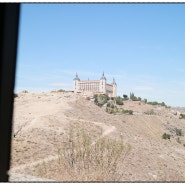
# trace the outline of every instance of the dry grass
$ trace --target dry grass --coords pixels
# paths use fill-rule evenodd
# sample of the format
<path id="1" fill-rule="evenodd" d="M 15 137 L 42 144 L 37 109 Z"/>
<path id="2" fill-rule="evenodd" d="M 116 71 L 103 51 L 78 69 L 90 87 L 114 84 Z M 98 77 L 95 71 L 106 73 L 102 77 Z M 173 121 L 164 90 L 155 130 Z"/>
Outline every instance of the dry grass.
<path id="1" fill-rule="evenodd" d="M 125 158 L 129 155 L 131 148 L 130 146 L 125 146 L 122 139 L 116 140 L 112 140 L 105 137 L 100 139 L 96 142 L 92 143 L 91 139 L 83 130 L 75 132 L 72 128 L 69 133 L 68 141 L 64 147 L 58 149 L 58 160 L 52 163 L 52 165 L 47 169 L 48 164 L 43 164 L 37 167 L 37 175 L 44 177 L 49 177 L 56 180 L 61 181 L 118 181 L 122 179 L 123 174 L 125 171 L 124 166 L 124 162 Z"/>

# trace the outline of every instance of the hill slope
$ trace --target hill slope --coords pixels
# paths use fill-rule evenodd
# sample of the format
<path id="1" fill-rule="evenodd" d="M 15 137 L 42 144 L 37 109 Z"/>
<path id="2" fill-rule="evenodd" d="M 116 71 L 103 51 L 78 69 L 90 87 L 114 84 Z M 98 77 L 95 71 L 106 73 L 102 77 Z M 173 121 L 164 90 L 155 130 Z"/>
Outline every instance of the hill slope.
<path id="1" fill-rule="evenodd" d="M 123 108 L 134 110 L 134 115 L 115 115 L 106 113 L 105 108 L 101 108 L 97 106 L 92 102 L 79 95 L 71 93 L 59 92 L 57 93 L 20 93 L 15 100 L 14 109 L 14 135 L 12 141 L 12 164 L 11 171 L 55 180 L 71 180 L 64 178 L 65 174 L 65 170 L 59 173 L 54 165 L 59 156 L 58 153 L 60 148 L 69 144 L 68 141 L 70 129 L 79 130 L 84 130 L 91 138 L 94 143 L 99 139 L 104 137 L 116 140 L 122 137 L 125 146 L 130 144 L 131 148 L 123 163 L 122 175 L 118 180 L 125 181 L 184 181 L 185 177 L 184 173 L 185 167 L 185 148 L 183 145 L 185 141 L 183 136 L 177 136 L 176 137 L 175 128 L 185 130 L 185 120 L 179 119 L 179 115 L 173 110 L 158 106 L 147 105 L 143 103 L 128 101 L 124 102 Z M 160 137 L 166 132 L 172 135 L 171 140 L 165 140 Z M 147 114 L 152 110 L 152 115 Z"/>

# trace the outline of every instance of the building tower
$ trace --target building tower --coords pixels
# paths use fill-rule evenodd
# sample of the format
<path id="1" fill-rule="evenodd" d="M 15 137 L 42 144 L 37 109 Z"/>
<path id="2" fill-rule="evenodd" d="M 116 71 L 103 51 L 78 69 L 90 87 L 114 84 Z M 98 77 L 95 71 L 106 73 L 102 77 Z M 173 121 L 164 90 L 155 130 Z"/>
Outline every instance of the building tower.
<path id="1" fill-rule="evenodd" d="M 113 88 L 113 97 L 116 97 L 117 95 L 117 85 L 114 78 L 113 79 L 113 84 L 112 82 Z"/>
<path id="2" fill-rule="evenodd" d="M 99 91 L 99 92 L 104 93 L 106 93 L 106 77 L 104 75 L 104 71 L 101 78 L 100 77 Z"/>
<path id="3" fill-rule="evenodd" d="M 73 85 L 75 94 L 76 93 L 79 91 L 79 82 L 80 80 L 77 73 L 76 72 L 76 76 L 73 80 Z"/>

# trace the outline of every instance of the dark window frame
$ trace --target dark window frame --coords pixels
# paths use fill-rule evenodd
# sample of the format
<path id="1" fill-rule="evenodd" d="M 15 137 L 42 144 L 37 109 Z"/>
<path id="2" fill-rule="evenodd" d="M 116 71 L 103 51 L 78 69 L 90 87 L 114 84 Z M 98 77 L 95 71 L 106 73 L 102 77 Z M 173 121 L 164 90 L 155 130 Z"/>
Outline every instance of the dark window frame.
<path id="1" fill-rule="evenodd" d="M 8 172 L 10 168 L 11 147 L 12 125 L 13 106 L 14 100 L 14 96 L 15 74 L 16 66 L 18 35 L 19 19 L 20 7 L 20 3 L 2 3 L 0 6 L 0 49 L 0 105 L 0 182 L 8 182 L 9 177 Z"/>

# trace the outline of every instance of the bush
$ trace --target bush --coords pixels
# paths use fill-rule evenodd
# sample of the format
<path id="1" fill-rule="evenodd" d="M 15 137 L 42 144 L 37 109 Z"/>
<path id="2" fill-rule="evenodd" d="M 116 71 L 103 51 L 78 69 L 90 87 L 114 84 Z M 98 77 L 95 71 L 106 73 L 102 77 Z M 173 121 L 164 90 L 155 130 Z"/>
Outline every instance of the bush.
<path id="1" fill-rule="evenodd" d="M 185 114 L 180 114 L 179 120 L 180 119 L 185 119 Z"/>
<path id="2" fill-rule="evenodd" d="M 133 110 L 128 110 L 128 113 L 131 115 L 133 115 Z"/>
<path id="3" fill-rule="evenodd" d="M 161 106 L 165 106 L 167 105 L 163 102 L 162 101 Z"/>
<path id="4" fill-rule="evenodd" d="M 164 133 L 162 136 L 163 139 L 170 139 L 171 135 L 169 134 Z"/>
<path id="5" fill-rule="evenodd" d="M 130 93 L 130 99 L 134 101 L 138 101 L 138 98 L 133 94 L 135 93 Z"/>
<path id="6" fill-rule="evenodd" d="M 111 104 L 110 106 L 113 110 L 114 108 L 114 104 Z"/>
<path id="7" fill-rule="evenodd" d="M 182 136 L 182 129 L 179 129 L 175 128 L 176 134 L 178 136 Z"/>
<path id="8" fill-rule="evenodd" d="M 69 181 L 119 181 L 122 177 L 124 169 L 124 162 L 125 158 L 129 155 L 131 149 L 130 145 L 124 145 L 122 138 L 115 140 L 104 137 L 95 142 L 90 138 L 88 134 L 83 131 L 83 130 L 76 133 L 72 130 L 69 135 L 69 138 L 66 143 L 70 144 L 58 150 L 58 168 L 62 170 L 59 171 L 65 170 L 66 176 L 61 174 L 60 176 L 63 181 L 65 177 Z"/>
<path id="9" fill-rule="evenodd" d="M 164 106 L 166 109 L 168 107 L 164 102 L 160 103 L 156 101 L 152 101 L 154 102 L 148 102 L 148 104 L 153 105 L 157 105 Z"/>
<path id="10" fill-rule="evenodd" d="M 142 100 L 141 97 L 138 97 L 137 100 L 140 101 Z"/>
<path id="11" fill-rule="evenodd" d="M 115 101 L 116 99 L 116 104 L 119 105 L 123 105 L 123 101 L 121 97 L 119 96 L 117 97 L 116 97 Z"/>
<path id="12" fill-rule="evenodd" d="M 148 104 L 153 105 L 158 105 L 160 104 L 156 101 L 152 102 L 148 102 Z"/>
<path id="13" fill-rule="evenodd" d="M 109 99 L 108 95 L 101 95 L 103 94 L 97 95 L 98 94 L 94 95 L 94 100 L 95 98 L 94 102 L 95 104 L 101 107 L 106 103 L 107 103 L 107 102 Z"/>
<path id="14" fill-rule="evenodd" d="M 122 113 L 124 114 L 128 114 L 133 115 L 133 110 L 126 110 L 122 109 Z"/>
<path id="15" fill-rule="evenodd" d="M 57 92 L 64 92 L 66 91 L 62 89 L 58 89 L 60 90 L 57 90 Z"/>

